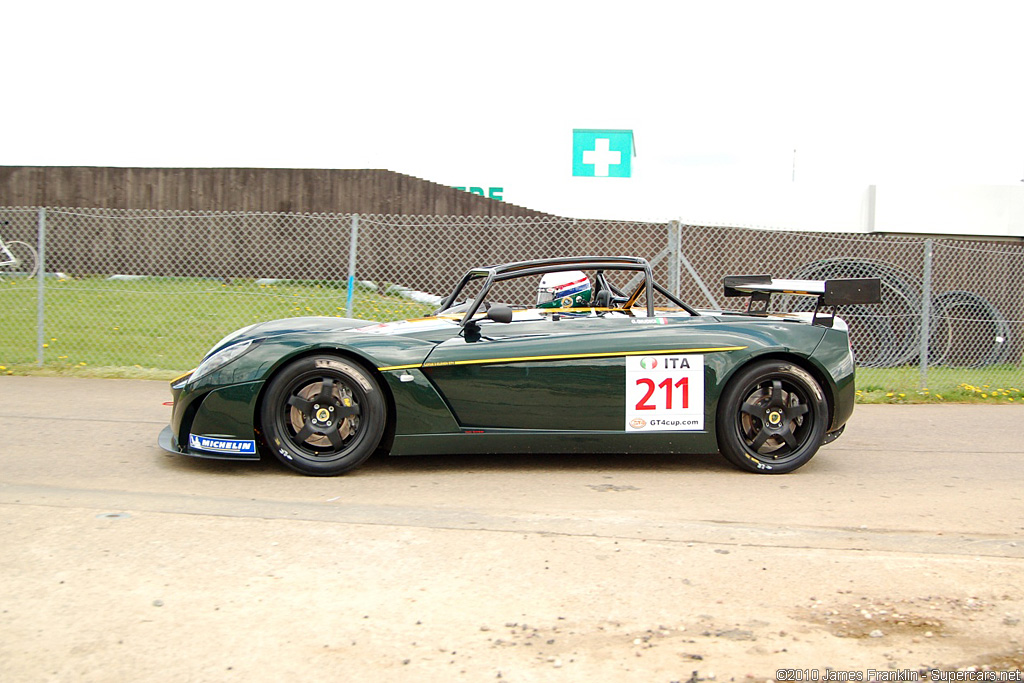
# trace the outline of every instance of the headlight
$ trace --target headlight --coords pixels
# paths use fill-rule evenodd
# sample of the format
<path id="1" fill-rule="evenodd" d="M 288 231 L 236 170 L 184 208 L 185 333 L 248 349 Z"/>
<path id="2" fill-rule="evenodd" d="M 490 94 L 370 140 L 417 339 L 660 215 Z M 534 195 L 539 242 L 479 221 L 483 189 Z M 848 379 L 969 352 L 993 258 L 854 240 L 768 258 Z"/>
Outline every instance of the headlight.
<path id="1" fill-rule="evenodd" d="M 255 323 L 236 330 L 230 333 L 220 340 L 210 348 L 218 348 L 228 343 L 237 338 L 246 334 L 254 328 L 258 326 L 261 323 Z"/>
<path id="2" fill-rule="evenodd" d="M 245 353 L 253 347 L 257 340 L 250 339 L 230 345 L 205 358 L 192 374 L 188 381 L 192 383 L 204 376 L 216 370 L 237 358 Z"/>

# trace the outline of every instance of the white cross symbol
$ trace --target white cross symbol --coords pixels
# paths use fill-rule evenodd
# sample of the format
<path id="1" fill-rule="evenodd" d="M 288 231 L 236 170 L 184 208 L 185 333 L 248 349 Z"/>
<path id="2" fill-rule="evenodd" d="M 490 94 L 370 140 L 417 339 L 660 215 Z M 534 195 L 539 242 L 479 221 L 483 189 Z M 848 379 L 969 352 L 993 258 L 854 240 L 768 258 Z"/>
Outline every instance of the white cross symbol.
<path id="1" fill-rule="evenodd" d="M 621 160 L 621 153 L 618 151 L 610 151 L 610 140 L 607 138 L 597 138 L 595 141 L 595 149 L 584 151 L 582 157 L 584 163 L 594 165 L 594 175 L 598 177 L 607 177 L 609 174 L 609 166 L 619 164 Z"/>

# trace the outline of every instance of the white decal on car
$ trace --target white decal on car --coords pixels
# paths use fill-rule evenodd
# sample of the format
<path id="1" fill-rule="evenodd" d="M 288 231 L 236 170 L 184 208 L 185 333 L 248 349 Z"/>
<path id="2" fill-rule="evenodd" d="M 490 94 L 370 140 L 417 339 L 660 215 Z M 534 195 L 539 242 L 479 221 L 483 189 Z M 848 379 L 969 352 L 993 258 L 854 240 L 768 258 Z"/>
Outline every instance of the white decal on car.
<path id="1" fill-rule="evenodd" d="M 625 431 L 699 431 L 704 429 L 704 355 L 682 355 L 626 356 L 626 394 Z"/>

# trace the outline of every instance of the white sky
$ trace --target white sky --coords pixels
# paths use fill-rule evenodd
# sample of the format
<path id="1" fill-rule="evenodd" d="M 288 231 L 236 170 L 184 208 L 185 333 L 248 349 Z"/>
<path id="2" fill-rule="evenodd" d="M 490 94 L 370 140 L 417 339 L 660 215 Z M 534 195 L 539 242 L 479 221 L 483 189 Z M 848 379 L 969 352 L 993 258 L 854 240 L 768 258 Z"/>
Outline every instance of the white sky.
<path id="1" fill-rule="evenodd" d="M 582 217 L 664 220 L 791 184 L 795 148 L 797 184 L 852 188 L 894 182 L 1021 185 L 1024 172 L 1024 2 L 1008 2 L 824 2 L 643 2 L 342 2 L 6 2 L 0 10 L 4 95 L 0 108 L 0 165 L 223 166 L 342 168 L 385 168 L 449 185 L 503 186 L 505 201 L 553 213 Z M 632 128 L 637 148 L 633 179 L 571 178 L 572 128 Z"/>

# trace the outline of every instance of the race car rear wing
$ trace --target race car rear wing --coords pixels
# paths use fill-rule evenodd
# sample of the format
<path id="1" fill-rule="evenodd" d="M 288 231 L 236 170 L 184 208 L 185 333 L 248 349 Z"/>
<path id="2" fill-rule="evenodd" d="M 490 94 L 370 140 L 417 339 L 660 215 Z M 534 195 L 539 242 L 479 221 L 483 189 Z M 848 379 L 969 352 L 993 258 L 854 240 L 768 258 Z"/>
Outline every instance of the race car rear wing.
<path id="1" fill-rule="evenodd" d="M 725 297 L 750 296 L 747 313 L 751 315 L 768 316 L 768 305 L 772 294 L 782 294 L 817 297 L 812 324 L 832 327 L 836 306 L 881 303 L 881 281 L 877 278 L 863 278 L 820 280 L 803 280 L 775 279 L 767 275 L 728 276 L 723 279 Z M 832 308 L 831 314 L 822 316 L 821 311 L 828 306 Z"/>

